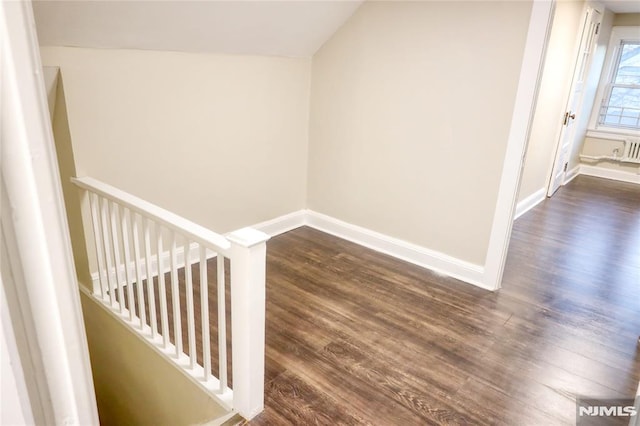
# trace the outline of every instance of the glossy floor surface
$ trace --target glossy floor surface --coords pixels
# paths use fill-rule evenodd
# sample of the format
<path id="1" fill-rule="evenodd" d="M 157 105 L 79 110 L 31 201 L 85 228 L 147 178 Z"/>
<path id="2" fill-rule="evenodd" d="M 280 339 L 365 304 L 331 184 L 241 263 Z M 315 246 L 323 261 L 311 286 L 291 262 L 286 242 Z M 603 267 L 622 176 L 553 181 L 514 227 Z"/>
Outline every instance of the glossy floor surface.
<path id="1" fill-rule="evenodd" d="M 491 293 L 306 227 L 275 237 L 268 244 L 267 281 L 266 410 L 249 424 L 335 425 L 340 424 L 401 425 L 444 424 L 575 425 L 575 397 L 633 397 L 640 379 L 640 349 L 637 342 L 640 331 L 640 186 L 587 177 L 579 177 L 515 222 L 502 290 Z"/>

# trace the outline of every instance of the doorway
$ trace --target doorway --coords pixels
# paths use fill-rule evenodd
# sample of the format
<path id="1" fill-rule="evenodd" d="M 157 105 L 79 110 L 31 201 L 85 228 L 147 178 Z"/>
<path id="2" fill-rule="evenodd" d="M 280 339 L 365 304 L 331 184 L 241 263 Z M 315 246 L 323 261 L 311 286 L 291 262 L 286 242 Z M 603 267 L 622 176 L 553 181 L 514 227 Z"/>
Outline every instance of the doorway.
<path id="1" fill-rule="evenodd" d="M 587 129 L 578 129 L 577 123 L 586 121 L 582 119 L 582 115 L 590 115 L 593 99 L 585 96 L 586 88 L 590 74 L 596 72 L 599 79 L 599 70 L 592 68 L 594 55 L 597 43 L 603 12 L 591 6 L 587 6 L 584 11 L 577 41 L 577 50 L 574 55 L 572 76 L 569 94 L 561 121 L 562 123 L 559 131 L 552 170 L 547 187 L 547 196 L 551 197 L 566 181 L 569 163 L 569 157 L 577 140 L 583 137 Z"/>

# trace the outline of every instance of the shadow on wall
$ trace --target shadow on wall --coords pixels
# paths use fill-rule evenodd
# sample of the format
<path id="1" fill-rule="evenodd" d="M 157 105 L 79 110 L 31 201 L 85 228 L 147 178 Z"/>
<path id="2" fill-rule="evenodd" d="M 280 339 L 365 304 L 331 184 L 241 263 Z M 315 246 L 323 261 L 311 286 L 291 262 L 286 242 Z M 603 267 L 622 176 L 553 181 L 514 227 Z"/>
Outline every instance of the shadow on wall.
<path id="1" fill-rule="evenodd" d="M 51 111 L 53 131 L 63 194 L 68 222 L 76 270 L 80 284 L 84 286 L 90 285 L 92 281 L 90 273 L 85 236 L 82 219 L 80 194 L 78 188 L 70 182 L 70 178 L 76 176 L 76 169 L 68 118 L 62 74 L 58 70 L 57 79 L 57 88 L 54 88 L 53 93 L 49 92 L 49 106 L 53 105 L 53 111 Z"/>

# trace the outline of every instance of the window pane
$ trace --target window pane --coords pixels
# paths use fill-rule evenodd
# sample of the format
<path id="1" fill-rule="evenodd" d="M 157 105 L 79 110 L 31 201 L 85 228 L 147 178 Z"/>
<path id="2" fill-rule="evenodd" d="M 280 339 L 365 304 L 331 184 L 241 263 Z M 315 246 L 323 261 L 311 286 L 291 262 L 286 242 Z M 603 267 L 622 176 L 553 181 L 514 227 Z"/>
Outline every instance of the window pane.
<path id="1" fill-rule="evenodd" d="M 628 109 L 624 109 L 622 115 L 620 119 L 620 125 L 628 127 L 638 126 L 640 115 L 640 110 Z"/>
<path id="2" fill-rule="evenodd" d="M 600 123 L 606 126 L 618 126 L 620 123 L 622 112 L 622 108 L 614 108 L 603 106 L 600 119 Z"/>
<path id="3" fill-rule="evenodd" d="M 623 107 L 640 109 L 640 88 L 614 87 L 611 92 L 611 94 L 608 105 L 618 107 Z"/>
<path id="4" fill-rule="evenodd" d="M 611 79 L 607 84 L 605 91 L 605 97 L 602 101 L 597 122 L 599 126 L 630 129 L 640 129 L 640 40 L 630 32 L 621 31 L 629 38 L 625 39 L 619 36 L 614 29 L 615 40 L 619 45 L 611 64 L 614 68 L 611 73 Z"/>
<path id="5" fill-rule="evenodd" d="M 627 107 L 622 107 L 602 106 L 599 122 L 602 125 L 612 127 L 639 128 L 640 123 L 640 109 Z"/>
<path id="6" fill-rule="evenodd" d="M 635 42 L 623 41 L 621 45 L 621 54 L 616 75 L 614 80 L 614 84 L 625 84 L 640 85 L 640 42 Z"/>

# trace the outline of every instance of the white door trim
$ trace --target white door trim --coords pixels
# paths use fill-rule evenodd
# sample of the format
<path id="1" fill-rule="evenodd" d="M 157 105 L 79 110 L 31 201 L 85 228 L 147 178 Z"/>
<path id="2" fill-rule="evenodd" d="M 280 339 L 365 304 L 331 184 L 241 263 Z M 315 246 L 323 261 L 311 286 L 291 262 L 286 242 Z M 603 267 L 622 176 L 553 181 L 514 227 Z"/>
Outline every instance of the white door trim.
<path id="1" fill-rule="evenodd" d="M 514 217 L 523 162 L 530 131 L 531 123 L 536 102 L 543 63 L 555 4 L 555 0 L 534 0 L 531 15 L 513 113 L 498 195 L 484 271 L 484 287 L 495 290 L 500 289 Z"/>
<path id="2" fill-rule="evenodd" d="M 99 423 L 86 339 L 80 304 L 78 287 L 60 184 L 60 180 L 45 92 L 32 8 L 30 1 L 10 2 L 1 1 L 0 6 L 0 52 L 2 64 L 0 105 L 2 109 L 0 117 L 1 176 L 11 213 L 1 216 L 3 229 L 10 229 L 15 236 L 15 242 L 9 254 L 19 261 L 21 271 L 14 271 L 14 278 L 21 277 L 17 285 L 24 289 L 30 313 L 22 312 L 22 322 L 28 323 L 40 350 L 28 355 L 40 357 L 47 367 L 41 377 L 52 410 L 46 415 L 45 424 L 86 425 Z M 18 321 L 12 318 L 2 326 L 13 327 Z"/>

